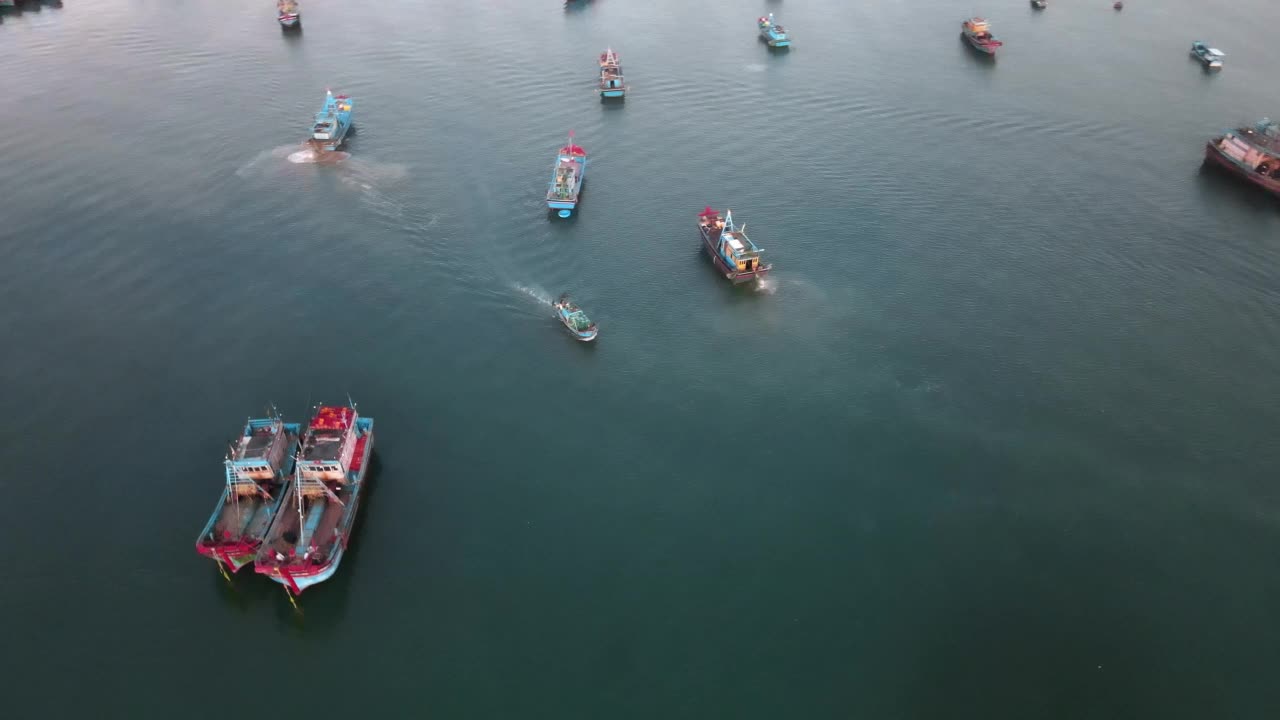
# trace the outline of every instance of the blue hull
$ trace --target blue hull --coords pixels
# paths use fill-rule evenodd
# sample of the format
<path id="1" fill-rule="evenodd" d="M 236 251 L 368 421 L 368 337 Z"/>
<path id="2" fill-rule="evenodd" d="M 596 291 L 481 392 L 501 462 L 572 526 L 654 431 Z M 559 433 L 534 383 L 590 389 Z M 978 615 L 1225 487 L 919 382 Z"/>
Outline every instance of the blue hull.
<path id="1" fill-rule="evenodd" d="M 605 98 L 620 98 L 625 97 L 625 90 L 605 90 L 601 92 L 601 96 Z"/>

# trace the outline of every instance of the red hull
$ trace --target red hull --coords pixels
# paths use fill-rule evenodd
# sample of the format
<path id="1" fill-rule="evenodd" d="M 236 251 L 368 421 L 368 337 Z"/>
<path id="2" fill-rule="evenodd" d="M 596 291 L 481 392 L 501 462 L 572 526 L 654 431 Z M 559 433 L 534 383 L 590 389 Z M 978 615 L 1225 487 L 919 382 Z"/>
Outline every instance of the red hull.
<path id="1" fill-rule="evenodd" d="M 1249 170 L 1242 166 L 1223 154 L 1212 142 L 1206 143 L 1205 158 L 1209 161 L 1239 177 L 1244 179 L 1266 190 L 1275 195 L 1280 196 L 1280 181 Z"/>

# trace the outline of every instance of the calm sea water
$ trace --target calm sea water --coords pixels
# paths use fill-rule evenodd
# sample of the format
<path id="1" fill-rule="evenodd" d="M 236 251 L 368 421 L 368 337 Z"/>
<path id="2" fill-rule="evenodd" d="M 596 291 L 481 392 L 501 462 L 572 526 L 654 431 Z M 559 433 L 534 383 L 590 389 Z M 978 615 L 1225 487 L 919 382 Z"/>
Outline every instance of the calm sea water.
<path id="1" fill-rule="evenodd" d="M 1203 141 L 1222 128 L 1277 113 L 1273 0 L 1129 2 L 1054 0 L 1039 14 L 1021 0 L 597 2 L 303 2 L 304 32 L 282 35 L 268 1 L 70 0 L 5 14 L 0 29 L 4 97 L 0 309 L 5 399 L 0 481 L 0 668 L 8 717 L 181 717 L 704 718 L 1274 718 L 1280 706 L 1280 580 L 1277 403 L 1280 399 L 1280 203 L 1201 166 Z M 296 614 L 278 586 L 244 572 L 228 585 L 192 547 L 220 489 L 223 442 L 272 401 L 292 419 L 349 395 L 379 424 L 378 462 L 356 542 L 335 579 L 306 593 Z M 705 205 L 731 208 L 776 265 L 764 288 L 730 288 L 699 254 L 693 216 Z M 327 88 L 358 98 L 349 162 L 332 168 L 289 162 Z M 571 128 L 593 157 L 580 215 L 549 220 L 541 202 L 553 154 Z M 632 92 L 623 106 L 602 106 L 593 93 L 594 57 L 609 44 L 620 52 Z M 548 298 L 569 290 L 602 329 L 596 347 L 575 344 L 550 317 Z M 958 38 L 961 18 L 984 12 L 1006 44 L 995 63 L 974 56 Z M 770 10 L 792 31 L 795 49 L 773 55 L 754 37 L 754 17 Z M 1226 70 L 1208 76 L 1186 55 L 1196 38 L 1226 50 Z"/>

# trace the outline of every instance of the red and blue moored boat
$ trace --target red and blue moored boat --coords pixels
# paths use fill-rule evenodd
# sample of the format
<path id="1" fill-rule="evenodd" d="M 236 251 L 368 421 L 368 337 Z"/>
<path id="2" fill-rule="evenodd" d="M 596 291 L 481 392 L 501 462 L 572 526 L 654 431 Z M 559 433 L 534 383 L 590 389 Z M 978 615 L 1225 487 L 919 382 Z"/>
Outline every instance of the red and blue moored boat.
<path id="1" fill-rule="evenodd" d="M 225 486 L 221 497 L 196 543 L 198 553 L 216 561 L 221 569 L 235 572 L 253 560 L 277 515 L 289 488 L 300 432 L 299 423 L 287 424 L 276 414 L 269 418 L 249 419 L 240 437 L 233 442 L 225 462 Z"/>
<path id="2" fill-rule="evenodd" d="M 283 584 L 291 595 L 298 595 L 309 586 L 328 580 L 337 570 L 350 539 L 364 487 L 373 446 L 373 419 L 359 416 L 355 406 L 320 406 L 307 426 L 302 441 L 301 452 L 295 465 L 292 493 L 255 557 L 255 571 Z"/>

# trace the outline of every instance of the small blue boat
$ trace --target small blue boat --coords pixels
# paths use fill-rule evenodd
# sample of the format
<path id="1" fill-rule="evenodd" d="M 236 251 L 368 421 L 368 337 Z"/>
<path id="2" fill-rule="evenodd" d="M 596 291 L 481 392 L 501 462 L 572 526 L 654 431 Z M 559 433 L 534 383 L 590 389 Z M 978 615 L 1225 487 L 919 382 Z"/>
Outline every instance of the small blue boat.
<path id="1" fill-rule="evenodd" d="M 1223 52 L 1215 48 L 1211 48 L 1201 41 L 1195 41 L 1192 45 L 1190 54 L 1197 59 L 1204 65 L 1206 69 L 1217 70 L 1223 68 L 1222 58 L 1226 56 Z"/>
<path id="2" fill-rule="evenodd" d="M 607 48 L 605 52 L 601 54 L 599 64 L 600 68 L 599 91 L 602 98 L 624 98 L 626 89 L 623 75 L 618 56 L 611 48 Z"/>
<path id="3" fill-rule="evenodd" d="M 587 162 L 587 153 L 583 148 L 574 144 L 572 131 L 570 131 L 568 144 L 559 149 L 546 198 L 548 209 L 559 210 L 559 217 L 568 218 L 577 205 L 584 181 Z"/>
<path id="4" fill-rule="evenodd" d="M 761 37 L 770 47 L 777 48 L 789 47 L 791 42 L 784 28 L 775 22 L 773 14 L 771 13 L 766 16 L 758 18 L 758 25 Z"/>
<path id="5" fill-rule="evenodd" d="M 566 328 L 580 341 L 587 342 L 594 341 L 598 334 L 596 324 L 590 320 L 584 312 L 570 301 L 567 294 L 563 294 L 553 305 L 557 312 L 557 317 Z"/>
<path id="6" fill-rule="evenodd" d="M 326 101 L 321 111 L 316 113 L 311 144 L 318 150 L 333 151 L 342 145 L 352 125 L 353 99 L 345 95 L 334 96 L 332 91 L 327 91 Z"/>

